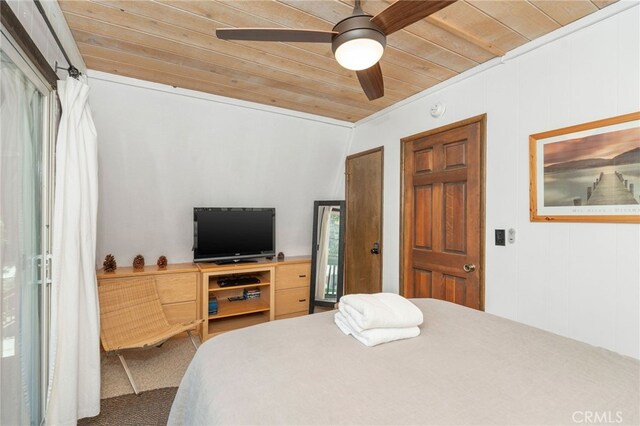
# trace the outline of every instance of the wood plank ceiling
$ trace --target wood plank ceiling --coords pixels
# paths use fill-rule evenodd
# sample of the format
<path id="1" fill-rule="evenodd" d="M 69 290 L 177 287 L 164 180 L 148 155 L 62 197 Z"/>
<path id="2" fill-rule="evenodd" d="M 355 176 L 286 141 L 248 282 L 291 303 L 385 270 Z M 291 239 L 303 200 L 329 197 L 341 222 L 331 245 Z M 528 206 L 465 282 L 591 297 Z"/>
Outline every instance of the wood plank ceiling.
<path id="1" fill-rule="evenodd" d="M 60 0 L 60 4 L 87 66 L 91 69 L 289 109 L 354 122 L 532 40 L 607 6 L 616 0 L 461 0 L 431 16 L 389 36 L 381 64 L 385 82 L 385 97 L 370 102 L 364 94 L 354 73 L 337 65 L 329 44 L 225 41 L 216 38 L 214 29 L 234 27 L 274 27 L 328 30 L 352 12 L 353 0 L 226 0 L 222 1 L 146 0 L 141 1 L 83 0 Z M 394 1 L 388 0 L 364 0 L 363 9 L 374 16 Z"/>

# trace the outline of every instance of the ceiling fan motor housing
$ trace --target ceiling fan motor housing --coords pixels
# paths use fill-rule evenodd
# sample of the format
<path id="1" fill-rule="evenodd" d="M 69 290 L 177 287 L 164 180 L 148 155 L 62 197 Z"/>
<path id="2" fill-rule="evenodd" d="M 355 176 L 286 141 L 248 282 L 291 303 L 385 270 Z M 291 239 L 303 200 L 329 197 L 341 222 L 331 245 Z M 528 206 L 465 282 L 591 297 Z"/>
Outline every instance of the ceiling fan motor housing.
<path id="1" fill-rule="evenodd" d="M 383 48 L 386 46 L 386 37 L 381 28 L 371 21 L 372 15 L 357 15 L 345 18 L 334 26 L 333 31 L 339 33 L 332 39 L 332 51 L 335 53 L 338 47 L 349 41 L 362 38 L 374 40 L 381 44 Z"/>

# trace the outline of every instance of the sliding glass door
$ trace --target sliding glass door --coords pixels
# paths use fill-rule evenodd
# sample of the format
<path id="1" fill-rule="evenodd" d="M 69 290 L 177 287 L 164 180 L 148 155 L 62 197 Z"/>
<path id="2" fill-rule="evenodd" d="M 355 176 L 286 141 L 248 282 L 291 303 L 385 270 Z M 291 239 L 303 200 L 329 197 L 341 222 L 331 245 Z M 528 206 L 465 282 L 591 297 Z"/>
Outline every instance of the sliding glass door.
<path id="1" fill-rule="evenodd" d="M 0 374 L 0 424 L 41 424 L 45 396 L 46 342 L 48 320 L 46 283 L 48 243 L 50 144 L 49 116 L 52 93 L 29 64 L 3 29 L 0 50 L 0 286 L 0 310 L 2 325 L 0 332 L 1 355 Z"/>

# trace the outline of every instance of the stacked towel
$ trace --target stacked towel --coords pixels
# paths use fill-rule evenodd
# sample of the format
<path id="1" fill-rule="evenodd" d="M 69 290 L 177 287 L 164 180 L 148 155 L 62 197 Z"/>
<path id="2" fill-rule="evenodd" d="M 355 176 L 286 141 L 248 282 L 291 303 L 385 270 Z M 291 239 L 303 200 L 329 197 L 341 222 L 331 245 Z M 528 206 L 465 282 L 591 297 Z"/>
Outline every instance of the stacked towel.
<path id="1" fill-rule="evenodd" d="M 417 337 L 420 333 L 419 325 L 423 322 L 422 312 L 411 302 L 399 295 L 390 293 L 380 293 L 376 294 L 357 294 L 344 296 L 340 299 L 339 310 L 335 315 L 334 321 L 343 333 L 351 335 L 359 341 L 369 347 L 396 340 Z"/>

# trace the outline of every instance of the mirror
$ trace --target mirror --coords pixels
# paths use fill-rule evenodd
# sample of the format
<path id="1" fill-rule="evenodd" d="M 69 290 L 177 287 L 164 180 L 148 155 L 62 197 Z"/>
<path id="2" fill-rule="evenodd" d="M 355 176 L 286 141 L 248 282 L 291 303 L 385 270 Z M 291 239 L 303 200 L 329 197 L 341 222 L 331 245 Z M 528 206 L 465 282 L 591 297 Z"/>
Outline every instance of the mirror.
<path id="1" fill-rule="evenodd" d="M 345 203 L 342 199 L 335 201 L 314 201 L 314 212 L 312 246 L 312 255 L 309 314 L 313 314 L 317 306 L 322 310 L 333 309 L 343 292 L 343 267 L 344 219 Z"/>

